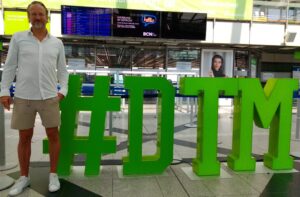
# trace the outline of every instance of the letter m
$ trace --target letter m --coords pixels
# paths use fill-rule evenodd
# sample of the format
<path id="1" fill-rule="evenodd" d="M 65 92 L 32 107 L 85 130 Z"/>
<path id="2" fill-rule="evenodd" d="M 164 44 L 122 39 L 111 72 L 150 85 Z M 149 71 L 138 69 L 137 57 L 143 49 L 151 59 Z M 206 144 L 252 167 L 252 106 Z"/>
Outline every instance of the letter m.
<path id="1" fill-rule="evenodd" d="M 236 171 L 251 171 L 255 170 L 255 160 L 251 157 L 252 149 L 252 141 L 253 119 L 257 126 L 263 128 L 269 128 L 270 132 L 269 137 L 269 143 L 268 152 L 264 156 L 264 165 L 269 168 L 275 170 L 283 170 L 292 169 L 293 165 L 293 160 L 291 156 L 289 156 L 290 150 L 291 128 L 292 114 L 293 92 L 298 89 L 298 80 L 290 79 L 269 79 L 263 90 L 258 79 L 239 79 L 239 93 L 234 100 L 234 116 L 233 133 L 232 152 L 229 156 L 228 161 L 228 166 Z"/>

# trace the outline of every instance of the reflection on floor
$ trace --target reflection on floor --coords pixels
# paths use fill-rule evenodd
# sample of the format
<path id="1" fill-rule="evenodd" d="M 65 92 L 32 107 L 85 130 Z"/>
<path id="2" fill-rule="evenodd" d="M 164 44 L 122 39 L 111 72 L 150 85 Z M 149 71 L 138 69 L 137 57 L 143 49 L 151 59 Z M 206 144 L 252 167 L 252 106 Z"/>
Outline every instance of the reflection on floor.
<path id="1" fill-rule="evenodd" d="M 100 195 L 94 193 L 79 186 L 70 182 L 70 181 L 64 179 L 60 179 L 61 186 L 60 190 L 54 193 L 52 193 L 48 192 L 48 186 L 49 168 L 47 167 L 36 167 L 32 168 L 31 166 L 30 170 L 30 174 L 31 184 L 30 189 L 34 190 L 40 194 L 44 195 L 45 196 L 76 196 L 79 194 L 82 196 L 88 196 L 92 197 L 95 196 L 95 197 Z M 17 180 L 19 176 L 19 172 L 15 172 L 7 175 Z"/>
<path id="2" fill-rule="evenodd" d="M 41 125 L 39 117 L 37 119 L 34 136 L 32 142 L 32 152 L 30 173 L 32 182 L 31 187 L 27 189 L 21 196 L 102 196 L 106 197 L 115 196 L 129 197 L 138 196 L 148 197 L 159 196 L 226 196 L 230 197 L 237 196 L 299 196 L 300 190 L 300 173 L 282 173 L 278 174 L 268 173 L 236 173 L 227 168 L 225 164 L 227 155 L 231 152 L 232 124 L 232 109 L 224 107 L 220 109 L 219 119 L 218 152 L 218 158 L 222 163 L 222 169 L 230 175 L 230 178 L 211 177 L 206 179 L 196 180 L 192 180 L 186 175 L 182 169 L 184 167 L 190 167 L 190 163 L 196 154 L 196 128 L 186 128 L 185 124 L 195 122 L 195 118 L 190 121 L 190 114 L 183 110 L 175 112 L 174 157 L 174 162 L 166 171 L 163 175 L 138 177 L 118 177 L 118 166 L 122 165 L 122 157 L 127 155 L 128 127 L 128 114 L 126 110 L 113 114 L 113 128 L 108 128 L 109 125 L 107 121 L 107 130 L 104 135 L 112 134 L 117 137 L 117 152 L 113 154 L 102 155 L 102 162 L 101 175 L 94 177 L 84 177 L 84 166 L 85 156 L 79 154 L 75 156 L 72 175 L 68 177 L 61 177 L 62 187 L 61 191 L 51 194 L 47 192 L 48 184 L 48 174 L 49 168 L 48 155 L 42 155 L 42 140 L 46 136 Z M 157 122 L 156 115 L 155 106 L 144 106 L 143 139 L 143 154 L 153 154 L 156 150 L 156 127 Z M 18 139 L 18 133 L 10 128 L 11 113 L 6 112 L 6 160 L 9 162 L 18 162 L 17 157 L 16 150 Z M 257 161 L 262 161 L 264 152 L 267 152 L 268 144 L 268 130 L 258 128 L 254 126 L 253 141 L 253 145 L 252 152 Z M 80 117 L 77 135 L 88 135 L 90 113 L 80 113 Z M 295 139 L 295 124 L 296 118 L 293 114 L 293 123 L 291 148 L 291 152 L 300 152 L 300 141 Z M 16 179 L 18 178 L 18 167 L 11 170 L 0 172 Z M 295 169 L 300 170 L 299 158 L 295 157 Z M 0 191 L 0 196 L 6 196 L 9 190 Z"/>

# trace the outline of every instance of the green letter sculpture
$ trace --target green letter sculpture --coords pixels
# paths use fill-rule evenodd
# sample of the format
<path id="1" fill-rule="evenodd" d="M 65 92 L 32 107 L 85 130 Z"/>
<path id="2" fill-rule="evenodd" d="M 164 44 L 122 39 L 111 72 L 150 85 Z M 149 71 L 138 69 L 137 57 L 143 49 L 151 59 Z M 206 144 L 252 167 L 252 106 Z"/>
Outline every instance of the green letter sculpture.
<path id="1" fill-rule="evenodd" d="M 210 78 L 180 78 L 180 93 L 185 95 L 198 96 L 197 154 L 193 162 L 193 171 L 199 176 L 220 175 L 220 163 L 217 159 L 218 117 L 218 100 L 220 95 L 229 96 L 234 96 L 234 110 L 232 152 L 228 157 L 228 166 L 235 171 L 255 171 L 255 161 L 252 157 L 252 141 L 253 119 L 259 127 L 270 128 L 268 153 L 264 157 L 264 165 L 274 170 L 282 170 L 291 169 L 293 164 L 292 159 L 289 155 L 290 149 L 292 102 L 293 91 L 298 89 L 298 81 L 291 79 L 269 79 L 263 91 L 258 79 Z M 169 166 L 173 158 L 174 112 L 174 103 L 175 89 L 167 79 L 159 77 L 125 77 L 125 87 L 129 92 L 129 123 L 128 156 L 123 158 L 123 175 L 160 174 Z M 120 97 L 114 98 L 108 96 L 110 77 L 96 77 L 93 97 L 82 97 L 80 76 L 69 75 L 69 93 L 61 103 L 61 117 L 62 121 L 60 129 L 61 152 L 59 158 L 58 175 L 69 175 L 75 153 L 86 153 L 86 162 L 85 175 L 98 175 L 102 153 L 111 153 L 116 152 L 116 140 L 114 136 L 104 136 L 106 111 L 120 111 Z M 158 90 L 158 104 L 157 149 L 156 154 L 143 156 L 142 151 L 143 111 L 143 98 L 145 90 Z M 89 136 L 76 136 L 78 116 L 79 111 L 92 111 Z M 48 141 L 44 139 L 44 153 L 49 152 Z"/>
<path id="2" fill-rule="evenodd" d="M 125 77 L 125 88 L 129 90 L 130 99 L 129 100 L 129 135 L 128 156 L 123 158 L 123 175 L 159 174 L 160 174 L 169 166 L 173 159 L 173 150 L 174 118 L 174 102 L 175 90 L 171 83 L 164 78 L 158 77 Z M 158 101 L 158 107 L 157 146 L 157 150 L 155 155 L 142 156 L 142 143 L 143 121 L 143 102 L 144 90 L 159 90 Z"/>
<path id="3" fill-rule="evenodd" d="M 268 153 L 264 157 L 264 165 L 274 170 L 281 170 L 292 169 L 293 161 L 289 155 L 290 151 L 291 119 L 292 111 L 293 91 L 298 89 L 298 81 L 291 79 L 269 79 L 263 91 L 263 90 L 258 79 L 239 79 L 239 94 L 234 100 L 234 124 L 233 135 L 232 152 L 228 159 L 228 166 L 236 171 L 255 171 L 255 160 L 251 157 L 252 145 L 253 117 L 257 126 L 264 128 L 270 128 L 269 143 Z"/>
<path id="4" fill-rule="evenodd" d="M 116 141 L 115 136 L 104 136 L 106 111 L 120 111 L 120 97 L 115 98 L 109 97 L 109 89 L 110 77 L 105 77 L 97 76 L 95 80 L 94 93 L 93 97 L 81 97 L 81 83 L 80 76 L 76 75 L 70 75 L 69 82 L 69 88 L 67 96 L 61 103 L 61 121 L 60 132 L 61 150 L 59 158 L 58 171 L 58 175 L 69 175 L 71 166 L 73 161 L 73 157 L 75 153 L 82 153 L 86 154 L 85 174 L 86 176 L 93 175 L 98 175 L 102 153 L 112 153 L 116 152 Z M 91 115 L 89 136 L 76 136 L 77 124 L 79 111 L 91 111 Z M 44 140 L 44 152 L 48 152 L 48 141 Z"/>
<path id="5" fill-rule="evenodd" d="M 238 90 L 237 83 L 237 79 L 231 78 L 221 79 L 223 78 L 182 78 L 180 81 L 180 93 L 185 95 L 189 95 L 198 96 L 198 117 L 197 140 L 197 157 L 193 161 L 193 170 L 198 176 L 219 175 L 220 173 L 220 163 L 217 159 L 217 150 L 218 116 L 218 99 L 220 94 L 227 96 L 236 95 Z"/>

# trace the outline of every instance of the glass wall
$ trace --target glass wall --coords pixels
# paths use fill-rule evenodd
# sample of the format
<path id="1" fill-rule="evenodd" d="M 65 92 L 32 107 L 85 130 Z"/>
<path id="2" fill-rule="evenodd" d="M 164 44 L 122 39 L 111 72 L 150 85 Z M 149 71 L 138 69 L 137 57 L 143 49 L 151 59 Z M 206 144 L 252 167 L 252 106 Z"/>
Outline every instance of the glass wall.
<path id="1" fill-rule="evenodd" d="M 175 49 L 168 49 L 167 65 L 166 70 L 167 68 L 167 78 L 173 82 L 178 84 L 180 77 L 187 76 L 199 76 L 200 70 L 200 64 L 201 58 L 200 49 L 193 48 L 189 49 L 179 49 L 173 48 Z M 170 74 L 173 73 L 175 74 Z"/>
<path id="2" fill-rule="evenodd" d="M 289 6 L 288 15 L 288 19 L 289 23 L 300 23 L 300 1 L 298 0 L 296 1 L 290 1 Z"/>
<path id="3" fill-rule="evenodd" d="M 259 1 L 254 1 L 253 10 L 253 21 L 270 22 L 283 22 L 283 23 L 288 21 L 290 23 L 300 23 L 300 1 L 298 0 L 263 0 Z"/>
<path id="4" fill-rule="evenodd" d="M 103 46 L 97 47 L 96 64 L 96 69 L 117 69 L 121 70 L 142 69 L 164 69 L 165 53 L 164 49 L 152 48 L 137 47 L 127 46 L 107 46 L 103 45 Z"/>
<path id="5" fill-rule="evenodd" d="M 95 48 L 92 46 L 72 45 L 65 45 L 65 52 L 68 69 L 81 70 L 95 70 Z"/>
<path id="6" fill-rule="evenodd" d="M 248 77 L 249 75 L 249 53 L 248 51 L 238 50 L 236 52 L 235 50 L 234 67 L 234 76 L 237 77 Z"/>
<path id="7" fill-rule="evenodd" d="M 87 46 L 72 44 L 74 45 L 66 44 L 65 47 L 65 51 L 67 66 L 68 70 L 73 70 L 74 74 L 75 72 L 82 76 L 83 80 L 83 83 L 93 83 L 94 79 L 95 73 L 91 72 L 87 72 L 87 70 L 91 71 L 95 70 L 95 47 L 91 46 Z"/>
<path id="8" fill-rule="evenodd" d="M 97 47 L 96 64 L 96 68 L 99 69 L 103 68 L 124 69 L 130 69 L 131 67 L 131 49 L 125 46 L 119 46 L 121 47 L 115 46 L 108 46 L 104 45 L 100 47 Z"/>
<path id="9" fill-rule="evenodd" d="M 145 48 L 140 47 L 132 49 L 132 68 L 135 69 L 162 69 L 164 68 L 165 56 L 165 52 L 163 49 L 155 48 L 157 49 L 151 48 Z"/>
<path id="10" fill-rule="evenodd" d="M 288 0 L 277 0 L 275 1 L 254 1 L 253 12 L 253 21 L 272 22 L 286 22 L 287 16 L 287 14 Z"/>
<path id="11" fill-rule="evenodd" d="M 150 76 L 163 76 L 170 80 L 175 84 L 179 81 L 180 77 L 189 76 L 200 76 L 201 64 L 201 51 L 206 50 L 195 47 L 180 47 L 154 46 L 140 46 L 118 45 L 98 45 L 86 44 L 86 45 L 74 43 L 75 44 L 65 43 L 65 51 L 67 67 L 70 73 L 74 73 L 81 75 L 83 79 L 83 83 L 94 83 L 95 75 L 108 75 L 113 77 L 112 82 L 116 84 L 122 84 L 125 75 Z M 6 57 L 8 46 L 7 42 L 1 54 L 1 63 L 4 64 Z M 232 53 L 226 60 L 230 61 L 232 66 L 234 62 Z M 233 69 L 231 65 L 229 73 L 232 73 Z M 228 76 L 232 76 L 232 74 L 228 74 Z"/>
<path id="12" fill-rule="evenodd" d="M 169 49 L 168 52 L 168 62 L 167 69 L 170 70 L 175 70 L 173 69 L 182 70 L 188 70 L 199 71 L 200 67 L 200 56 L 199 51 L 201 50 L 193 49 Z"/>

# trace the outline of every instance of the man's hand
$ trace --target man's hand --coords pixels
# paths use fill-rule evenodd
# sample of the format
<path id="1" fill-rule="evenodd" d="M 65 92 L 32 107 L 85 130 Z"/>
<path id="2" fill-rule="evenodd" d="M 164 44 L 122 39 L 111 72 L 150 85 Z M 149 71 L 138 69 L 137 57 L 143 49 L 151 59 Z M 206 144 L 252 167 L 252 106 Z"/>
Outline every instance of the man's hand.
<path id="1" fill-rule="evenodd" d="M 57 93 L 57 98 L 58 96 L 59 101 L 63 100 L 65 96 L 63 94 L 59 93 Z"/>
<path id="2" fill-rule="evenodd" d="M 1 98 L 0 96 L 0 101 L 4 108 L 8 110 L 9 112 L 10 108 L 10 107 L 12 99 L 10 96 L 2 96 Z"/>

